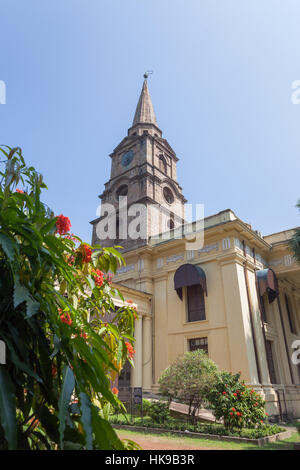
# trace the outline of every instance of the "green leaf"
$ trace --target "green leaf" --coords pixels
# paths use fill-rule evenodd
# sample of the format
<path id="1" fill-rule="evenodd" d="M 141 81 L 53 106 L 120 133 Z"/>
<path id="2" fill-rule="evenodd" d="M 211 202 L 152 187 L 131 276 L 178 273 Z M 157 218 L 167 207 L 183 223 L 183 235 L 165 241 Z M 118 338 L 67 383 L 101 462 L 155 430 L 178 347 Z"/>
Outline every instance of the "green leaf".
<path id="1" fill-rule="evenodd" d="M 50 359 L 53 359 L 60 349 L 62 345 L 62 343 L 56 334 L 55 336 L 54 334 L 54 340 L 53 338 L 54 345 L 54 349 L 50 357 Z"/>
<path id="2" fill-rule="evenodd" d="M 40 383 L 42 383 L 42 380 L 37 373 L 35 373 L 32 369 L 29 364 L 27 364 L 21 360 L 19 358 L 13 346 L 10 341 L 6 338 L 6 343 L 10 352 L 11 358 L 12 361 L 17 368 L 22 370 L 28 374 Z"/>
<path id="3" fill-rule="evenodd" d="M 63 376 L 63 382 L 59 400 L 59 424 L 60 442 L 60 446 L 63 450 L 63 441 L 68 409 L 72 392 L 73 392 L 75 385 L 75 380 L 73 372 L 69 366 L 65 366 Z"/>
<path id="4" fill-rule="evenodd" d="M 38 312 L 40 306 L 39 302 L 36 301 L 30 297 L 26 300 L 27 309 L 26 311 L 27 315 L 26 318 L 29 318 L 34 315 Z"/>
<path id="5" fill-rule="evenodd" d="M 9 259 L 12 261 L 14 258 L 14 251 L 17 246 L 10 237 L 3 233 L 0 233 L 0 245 L 1 245 L 4 252 L 8 258 Z"/>
<path id="6" fill-rule="evenodd" d="M 82 413 L 82 422 L 86 437 L 86 449 L 88 450 L 92 450 L 93 446 L 92 422 L 91 409 L 91 403 L 90 399 L 87 394 L 82 392 L 81 394 L 80 392 L 80 405 Z"/>
<path id="7" fill-rule="evenodd" d="M 124 450 L 124 447 L 110 423 L 106 421 L 99 416 L 97 408 L 93 404 L 91 408 L 92 412 L 92 420 L 96 443 L 97 449 L 104 450 Z"/>
<path id="8" fill-rule="evenodd" d="M 19 305 L 25 301 L 27 301 L 30 297 L 29 298 L 29 293 L 25 286 L 22 285 L 19 281 L 18 276 L 15 281 L 14 290 L 14 306 L 15 308 Z"/>
<path id="9" fill-rule="evenodd" d="M 56 224 L 56 218 L 54 218 L 47 222 L 40 230 L 41 235 L 45 235 L 47 233 L 52 233 L 54 232 L 54 228 Z"/>
<path id="10" fill-rule="evenodd" d="M 16 399 L 14 387 L 9 375 L 6 369 L 6 366 L 1 365 L 0 368 L 0 416 L 1 424 L 3 428 L 8 445 L 9 450 L 13 450 L 17 448 L 17 436 L 16 413 Z"/>

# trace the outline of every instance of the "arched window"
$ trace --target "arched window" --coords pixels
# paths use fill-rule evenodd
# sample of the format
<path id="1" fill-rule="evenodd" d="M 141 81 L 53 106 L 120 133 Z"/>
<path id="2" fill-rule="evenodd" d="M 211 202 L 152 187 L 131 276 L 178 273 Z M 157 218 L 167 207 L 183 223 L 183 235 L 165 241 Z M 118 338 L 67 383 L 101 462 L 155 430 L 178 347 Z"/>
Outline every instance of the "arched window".
<path id="1" fill-rule="evenodd" d="M 174 220 L 171 218 L 170 218 L 167 223 L 167 225 L 170 230 L 174 229 Z"/>
<path id="2" fill-rule="evenodd" d="M 175 273 L 174 278 L 174 287 L 180 299 L 182 300 L 182 289 L 186 287 L 187 307 L 187 321 L 191 322 L 205 320 L 206 318 L 205 309 L 204 292 L 207 296 L 207 289 L 205 272 L 198 266 L 188 263 L 179 267 Z"/>
<path id="3" fill-rule="evenodd" d="M 202 288 L 200 284 L 195 284 L 197 285 L 187 286 L 187 321 L 189 322 L 205 320 L 206 318 L 205 312 L 204 293 Z"/>
<path id="4" fill-rule="evenodd" d="M 128 186 L 125 184 L 121 185 L 117 190 L 116 193 L 117 199 L 122 196 L 126 196 L 128 193 Z"/>
<path id="5" fill-rule="evenodd" d="M 165 199 L 168 204 L 172 204 L 174 200 L 174 196 L 172 192 L 168 187 L 164 187 L 163 190 L 163 194 Z"/>
<path id="6" fill-rule="evenodd" d="M 159 158 L 159 167 L 160 171 L 161 171 L 165 174 L 167 174 L 167 164 L 165 158 L 161 155 Z"/>

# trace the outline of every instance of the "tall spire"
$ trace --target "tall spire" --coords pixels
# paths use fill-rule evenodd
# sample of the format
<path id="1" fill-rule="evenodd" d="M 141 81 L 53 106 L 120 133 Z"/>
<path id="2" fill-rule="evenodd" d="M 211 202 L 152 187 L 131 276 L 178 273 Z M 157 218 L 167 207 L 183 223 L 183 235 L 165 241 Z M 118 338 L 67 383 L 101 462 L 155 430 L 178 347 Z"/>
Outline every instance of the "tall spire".
<path id="1" fill-rule="evenodd" d="M 142 89 L 141 94 L 137 106 L 133 122 L 133 126 L 137 124 L 142 124 L 144 123 L 157 125 L 156 117 L 151 99 L 148 88 L 147 81 L 147 74 L 144 75 L 145 78 Z"/>

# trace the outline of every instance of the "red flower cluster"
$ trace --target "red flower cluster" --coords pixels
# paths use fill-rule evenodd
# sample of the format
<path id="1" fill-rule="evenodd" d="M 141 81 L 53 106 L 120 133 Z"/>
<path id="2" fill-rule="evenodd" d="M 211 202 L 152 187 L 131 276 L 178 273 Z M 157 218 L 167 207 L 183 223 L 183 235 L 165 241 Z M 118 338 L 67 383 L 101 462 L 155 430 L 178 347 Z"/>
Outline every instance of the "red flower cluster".
<path id="1" fill-rule="evenodd" d="M 65 234 L 70 230 L 71 226 L 70 220 L 69 218 L 62 215 L 62 214 L 58 216 L 57 217 L 56 226 L 57 232 L 61 235 Z"/>
<path id="2" fill-rule="evenodd" d="M 133 360 L 134 355 L 136 352 L 133 347 L 129 342 L 125 342 L 126 347 L 128 352 L 128 354 L 131 360 L 132 358 Z"/>
<path id="3" fill-rule="evenodd" d="M 77 238 L 74 237 L 73 234 L 66 234 L 65 238 L 70 239 L 68 240 L 76 241 L 74 242 L 78 241 Z"/>
<path id="4" fill-rule="evenodd" d="M 226 391 L 223 391 L 222 394 L 225 395 L 227 394 Z"/>
<path id="5" fill-rule="evenodd" d="M 52 377 L 54 377 L 55 378 L 57 374 L 57 369 L 54 364 L 53 366 L 52 364 Z"/>
<path id="6" fill-rule="evenodd" d="M 82 248 L 83 259 L 83 263 L 88 263 L 91 259 L 92 251 L 87 245 L 83 245 Z"/>
<path id="7" fill-rule="evenodd" d="M 112 393 L 116 395 L 118 395 L 119 391 L 116 387 L 113 387 L 112 389 Z"/>
<path id="8" fill-rule="evenodd" d="M 16 191 L 18 193 L 23 194 L 26 193 L 22 190 L 17 188 Z"/>
<path id="9" fill-rule="evenodd" d="M 93 270 L 94 279 L 96 284 L 100 287 L 103 285 L 103 280 L 104 274 L 101 270 L 97 269 L 95 270 Z"/>
<path id="10" fill-rule="evenodd" d="M 72 325 L 72 320 L 68 312 L 64 312 L 60 314 L 60 318 L 63 324 L 64 323 L 65 323 L 69 325 Z M 60 308 L 59 310 L 61 310 Z"/>

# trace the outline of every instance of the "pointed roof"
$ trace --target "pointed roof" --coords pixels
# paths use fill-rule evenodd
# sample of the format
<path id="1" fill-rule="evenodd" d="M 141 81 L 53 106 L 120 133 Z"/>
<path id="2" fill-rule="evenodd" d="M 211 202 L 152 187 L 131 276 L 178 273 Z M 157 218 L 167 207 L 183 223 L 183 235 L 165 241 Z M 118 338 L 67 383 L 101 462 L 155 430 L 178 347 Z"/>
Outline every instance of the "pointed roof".
<path id="1" fill-rule="evenodd" d="M 156 117 L 151 99 L 149 92 L 147 83 L 147 79 L 145 79 L 143 85 L 140 97 L 137 106 L 132 126 L 144 123 L 157 125 Z"/>

